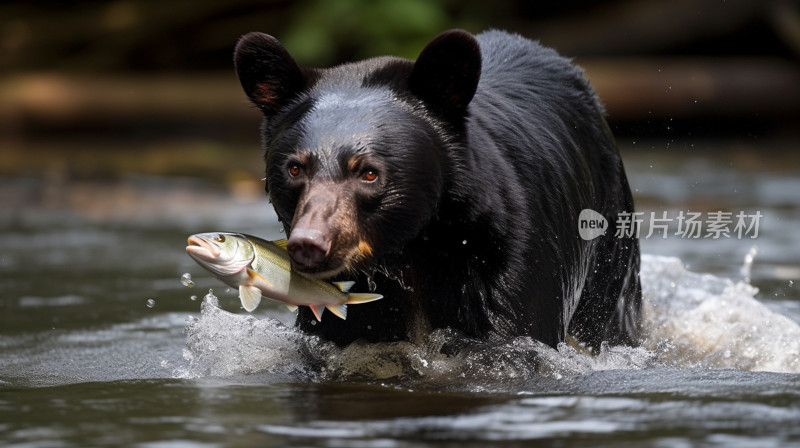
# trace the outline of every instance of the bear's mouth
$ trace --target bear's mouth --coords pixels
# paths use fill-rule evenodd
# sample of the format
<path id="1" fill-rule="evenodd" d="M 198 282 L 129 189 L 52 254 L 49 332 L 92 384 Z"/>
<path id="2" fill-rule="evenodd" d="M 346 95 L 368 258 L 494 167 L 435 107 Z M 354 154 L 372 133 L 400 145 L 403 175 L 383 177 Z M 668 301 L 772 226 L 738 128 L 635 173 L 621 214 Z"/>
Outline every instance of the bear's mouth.
<path id="1" fill-rule="evenodd" d="M 292 269 L 309 277 L 322 280 L 327 280 L 338 276 L 344 273 L 349 273 L 354 274 L 360 270 L 367 268 L 373 258 L 373 246 L 361 238 L 358 243 L 344 250 L 337 250 L 332 247 L 322 263 L 311 266 L 301 264 L 292 259 Z"/>
<path id="2" fill-rule="evenodd" d="M 345 266 L 341 266 L 337 268 L 328 269 L 324 268 L 315 268 L 310 270 L 306 270 L 301 267 L 295 266 L 295 263 L 292 263 L 292 269 L 308 277 L 321 280 L 327 280 L 332 278 L 338 275 L 346 270 Z"/>

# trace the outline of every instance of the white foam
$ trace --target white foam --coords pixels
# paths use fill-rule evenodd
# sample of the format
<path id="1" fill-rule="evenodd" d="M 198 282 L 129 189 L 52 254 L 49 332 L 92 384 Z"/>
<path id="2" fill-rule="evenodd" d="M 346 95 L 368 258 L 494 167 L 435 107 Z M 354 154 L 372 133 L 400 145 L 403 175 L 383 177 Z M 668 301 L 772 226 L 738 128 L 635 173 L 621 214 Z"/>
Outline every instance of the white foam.
<path id="1" fill-rule="evenodd" d="M 643 256 L 641 274 L 643 288 L 645 332 L 647 336 L 644 346 L 654 350 L 660 345 L 664 351 L 659 356 L 660 361 L 682 367 L 692 365 L 717 368 L 733 368 L 743 370 L 785 372 L 800 372 L 800 326 L 790 319 L 770 310 L 756 299 L 757 289 L 744 281 L 736 282 L 706 274 L 688 272 L 678 258 Z"/>
<path id="2" fill-rule="evenodd" d="M 358 341 L 344 348 L 319 340 L 273 318 L 232 314 L 221 309 L 212 294 L 205 298 L 200 317 L 189 322 L 184 356 L 189 366 L 175 373 L 182 377 L 220 377 L 258 373 L 287 376 L 299 380 L 351 380 L 416 382 L 431 387 L 449 387 L 453 385 L 469 385 L 470 390 L 487 390 L 525 383 L 537 378 L 562 379 L 601 370 L 642 369 L 656 367 L 705 368 L 728 368 L 800 373 L 800 327 L 788 318 L 771 311 L 755 299 L 757 289 L 744 282 L 737 283 L 711 275 L 690 273 L 677 258 L 643 256 L 642 263 L 645 341 L 641 348 L 603 346 L 595 356 L 565 343 L 554 349 L 527 337 L 496 341 L 475 341 L 448 330 L 435 330 L 422 342 L 367 343 Z"/>
<path id="3" fill-rule="evenodd" d="M 299 379 L 312 378 L 314 374 L 306 352 L 308 346 L 325 345 L 316 338 L 309 336 L 270 317 L 258 319 L 251 315 L 237 315 L 222 310 L 216 297 L 210 292 L 205 297 L 201 306 L 201 316 L 197 318 L 190 318 L 186 329 L 187 337 L 184 358 L 188 363 L 187 367 L 176 370 L 176 376 L 183 378 L 214 377 L 224 377 L 244 374 L 267 373 L 278 375 L 292 375 Z"/>

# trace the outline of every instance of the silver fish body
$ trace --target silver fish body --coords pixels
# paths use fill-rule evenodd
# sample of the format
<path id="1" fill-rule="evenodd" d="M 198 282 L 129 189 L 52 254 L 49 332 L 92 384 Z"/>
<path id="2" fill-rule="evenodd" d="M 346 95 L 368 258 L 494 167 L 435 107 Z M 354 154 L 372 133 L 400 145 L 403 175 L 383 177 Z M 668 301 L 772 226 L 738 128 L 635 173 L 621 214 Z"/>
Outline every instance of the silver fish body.
<path id="1" fill-rule="evenodd" d="M 364 303 L 382 298 L 380 294 L 354 293 L 347 292 L 354 282 L 339 282 L 331 283 L 309 277 L 291 270 L 291 262 L 285 247 L 286 240 L 268 241 L 254 236 L 237 233 L 226 233 L 218 232 L 197 234 L 189 236 L 186 251 L 195 261 L 229 286 L 238 288 L 243 307 L 248 311 L 253 311 L 259 304 L 262 296 L 284 302 L 291 308 L 303 305 L 311 308 L 317 319 L 321 320 L 322 310 L 326 308 L 342 319 L 346 319 L 346 304 Z"/>

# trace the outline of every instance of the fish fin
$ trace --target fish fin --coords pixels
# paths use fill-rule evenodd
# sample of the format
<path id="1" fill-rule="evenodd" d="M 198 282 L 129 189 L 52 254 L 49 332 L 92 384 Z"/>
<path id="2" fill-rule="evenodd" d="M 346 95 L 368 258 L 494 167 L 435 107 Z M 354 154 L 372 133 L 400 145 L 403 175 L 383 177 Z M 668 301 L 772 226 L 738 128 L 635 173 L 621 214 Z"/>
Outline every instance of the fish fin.
<path id="1" fill-rule="evenodd" d="M 340 305 L 330 305 L 325 307 L 335 315 L 344 320 L 346 320 L 347 316 L 347 307 L 344 303 Z"/>
<path id="2" fill-rule="evenodd" d="M 272 241 L 273 244 L 286 251 L 287 249 L 288 251 L 287 246 L 288 240 L 286 239 L 278 239 L 280 240 L 276 240 Z"/>
<path id="3" fill-rule="evenodd" d="M 246 272 L 248 276 L 252 281 L 256 282 L 261 281 L 265 283 L 267 287 L 272 288 L 273 285 L 261 275 L 251 269 L 248 268 Z"/>
<path id="4" fill-rule="evenodd" d="M 309 305 L 309 307 L 312 311 L 317 320 L 321 322 L 322 318 L 321 317 L 322 313 L 324 310 L 324 306 L 320 305 Z"/>
<path id="5" fill-rule="evenodd" d="M 348 293 L 348 299 L 344 304 L 357 304 L 366 303 L 378 300 L 383 298 L 383 296 L 379 294 L 367 293 Z"/>
<path id="6" fill-rule="evenodd" d="M 340 281 L 336 282 L 332 282 L 332 284 L 338 288 L 341 291 L 345 293 L 349 292 L 350 288 L 356 283 L 353 281 Z"/>
<path id="7" fill-rule="evenodd" d="M 259 304 L 261 300 L 261 290 L 253 286 L 239 285 L 239 294 L 241 302 L 243 307 L 246 311 L 251 312 L 256 309 Z"/>
<path id="8" fill-rule="evenodd" d="M 298 310 L 298 306 L 286 303 L 285 305 L 289 311 L 294 312 L 295 312 Z"/>

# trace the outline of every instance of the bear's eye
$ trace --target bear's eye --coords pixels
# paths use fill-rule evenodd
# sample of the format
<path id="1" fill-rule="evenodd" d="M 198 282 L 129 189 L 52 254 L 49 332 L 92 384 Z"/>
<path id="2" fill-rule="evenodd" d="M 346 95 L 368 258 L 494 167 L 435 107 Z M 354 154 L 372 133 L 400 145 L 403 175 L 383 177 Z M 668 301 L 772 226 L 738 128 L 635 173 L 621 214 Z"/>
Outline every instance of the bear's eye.
<path id="1" fill-rule="evenodd" d="M 295 177 L 301 174 L 301 167 L 299 164 L 293 163 L 294 164 L 290 164 L 288 168 L 288 172 L 291 177 Z"/>
<path id="2" fill-rule="evenodd" d="M 378 178 L 378 174 L 377 171 L 373 170 L 366 170 L 361 176 L 361 180 L 368 182 L 373 182 Z"/>

